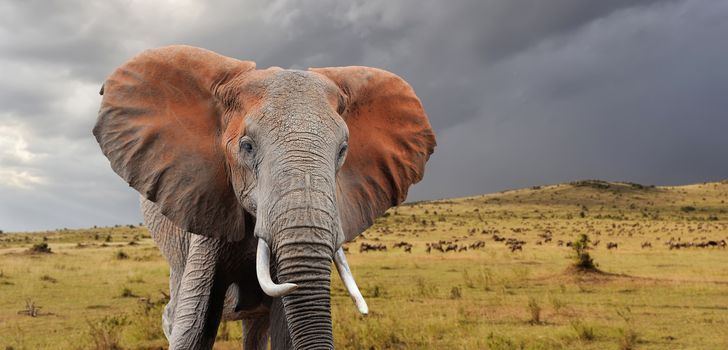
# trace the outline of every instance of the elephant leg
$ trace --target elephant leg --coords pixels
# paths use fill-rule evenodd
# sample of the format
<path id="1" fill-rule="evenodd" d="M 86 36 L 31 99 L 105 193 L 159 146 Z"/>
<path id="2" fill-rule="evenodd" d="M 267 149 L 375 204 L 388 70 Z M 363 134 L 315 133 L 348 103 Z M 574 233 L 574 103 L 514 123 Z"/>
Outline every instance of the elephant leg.
<path id="1" fill-rule="evenodd" d="M 286 318 L 285 312 L 281 298 L 273 298 L 270 308 L 270 332 L 271 350 L 284 350 L 293 349 L 292 341 Z"/>
<path id="2" fill-rule="evenodd" d="M 140 196 L 140 205 L 145 224 L 158 247 L 170 266 L 169 293 L 170 300 L 165 307 L 162 318 L 163 331 L 167 340 L 171 342 L 172 330 L 174 326 L 175 312 L 180 284 L 184 271 L 190 244 L 190 240 L 191 234 L 179 228 L 161 214 L 160 209 L 152 202 Z"/>
<path id="3" fill-rule="evenodd" d="M 173 268 L 170 268 L 170 278 L 169 282 L 170 294 L 169 293 L 170 300 L 166 305 L 162 317 L 163 331 L 168 341 L 171 341 L 172 331 L 174 323 L 174 317 L 179 289 L 180 283 L 182 278 L 183 272 Z"/>
<path id="4" fill-rule="evenodd" d="M 224 243 L 220 240 L 198 235 L 191 235 L 190 246 L 184 271 L 178 289 L 174 314 L 174 322 L 171 334 L 170 349 L 211 349 L 214 342 L 222 313 L 227 285 L 218 274 L 218 263 L 222 248 Z"/>
<path id="5" fill-rule="evenodd" d="M 267 315 L 256 318 L 242 320 L 243 340 L 243 350 L 263 350 L 268 348 L 269 317 Z"/>

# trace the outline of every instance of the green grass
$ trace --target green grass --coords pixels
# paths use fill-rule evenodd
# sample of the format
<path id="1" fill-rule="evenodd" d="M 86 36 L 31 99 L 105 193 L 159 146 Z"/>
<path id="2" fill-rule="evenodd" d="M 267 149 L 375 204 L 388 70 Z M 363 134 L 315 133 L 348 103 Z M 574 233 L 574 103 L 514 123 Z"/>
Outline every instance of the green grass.
<path id="1" fill-rule="evenodd" d="M 413 349 L 430 348 L 473 349 L 728 349 L 728 335 L 720 331 L 728 326 L 728 249 L 710 248 L 669 249 L 664 243 L 673 238 L 684 242 L 728 239 L 728 183 L 713 183 L 676 187 L 649 187 L 618 183 L 582 182 L 502 192 L 483 196 L 409 204 L 393 209 L 353 243 L 349 243 L 349 262 L 370 308 L 370 316 L 360 317 L 335 273 L 332 277 L 332 298 L 335 339 L 338 348 Z M 19 349 L 54 348 L 60 349 L 95 348 L 100 339 L 122 348 L 143 349 L 166 347 L 159 320 L 168 283 L 168 268 L 143 227 L 120 227 L 0 235 L 0 347 Z M 587 250 L 600 272 L 574 271 L 574 250 L 556 242 L 574 242 L 582 233 L 598 245 Z M 465 252 L 425 253 L 425 244 L 442 240 L 458 244 L 486 241 L 485 248 Z M 221 330 L 216 349 L 240 348 L 240 323 L 230 321 Z M 494 235 L 526 241 L 522 251 L 511 252 L 502 242 L 493 241 Z M 388 244 L 388 252 L 359 253 L 360 242 Z M 51 248 L 52 254 L 28 254 L 26 250 L 43 241 Z M 391 247 L 400 240 L 414 244 L 411 254 Z M 36 318 L 23 313 L 29 302 L 38 309 Z M 619 243 L 618 249 L 606 250 L 607 242 Z M 641 248 L 642 242 L 651 242 L 652 248 Z M 549 231 L 553 241 L 543 242 Z"/>

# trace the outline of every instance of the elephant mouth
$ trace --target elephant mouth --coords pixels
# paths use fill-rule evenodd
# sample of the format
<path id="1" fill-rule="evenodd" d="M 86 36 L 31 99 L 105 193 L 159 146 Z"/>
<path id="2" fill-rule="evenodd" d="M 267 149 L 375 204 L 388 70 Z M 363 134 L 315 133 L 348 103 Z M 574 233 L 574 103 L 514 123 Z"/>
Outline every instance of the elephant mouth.
<path id="1" fill-rule="evenodd" d="M 260 286 L 264 293 L 272 297 L 282 297 L 291 293 L 297 289 L 299 285 L 292 283 L 284 283 L 278 284 L 273 281 L 270 274 L 270 260 L 271 252 L 268 245 L 264 240 L 259 238 L 256 255 L 256 273 Z M 333 259 L 338 272 L 345 287 L 355 304 L 360 313 L 364 315 L 368 315 L 368 306 L 361 293 L 355 281 L 345 255 L 343 249 L 339 248 L 334 255 Z"/>

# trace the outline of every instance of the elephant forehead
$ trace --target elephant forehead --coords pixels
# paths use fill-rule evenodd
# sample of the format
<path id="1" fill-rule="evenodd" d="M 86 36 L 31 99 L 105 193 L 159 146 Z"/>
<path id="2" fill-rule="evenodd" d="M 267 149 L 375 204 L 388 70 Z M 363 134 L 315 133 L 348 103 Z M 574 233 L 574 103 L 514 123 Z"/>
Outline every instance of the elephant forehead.
<path id="1" fill-rule="evenodd" d="M 339 94 L 338 87 L 331 82 L 312 72 L 295 70 L 286 70 L 270 68 L 262 71 L 256 71 L 246 75 L 244 79 L 233 85 L 232 88 L 242 94 L 245 99 L 274 105 L 279 108 L 289 108 L 302 105 L 323 104 L 328 104 L 329 100 L 337 98 Z"/>
<path id="2" fill-rule="evenodd" d="M 313 73 L 307 71 L 287 70 L 277 70 L 264 75 L 255 80 L 256 90 L 259 97 L 259 107 L 255 120 L 259 122 L 267 122 L 276 123 L 276 127 L 297 128 L 295 129 L 314 127 L 318 124 L 332 124 L 339 97 L 338 88 L 328 81 Z"/>

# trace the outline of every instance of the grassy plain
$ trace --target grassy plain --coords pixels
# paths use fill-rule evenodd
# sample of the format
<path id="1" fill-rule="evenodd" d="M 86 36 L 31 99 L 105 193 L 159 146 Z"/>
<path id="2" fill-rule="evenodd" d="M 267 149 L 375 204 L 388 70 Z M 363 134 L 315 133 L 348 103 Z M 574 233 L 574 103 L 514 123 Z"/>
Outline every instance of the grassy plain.
<path id="1" fill-rule="evenodd" d="M 728 240 L 728 182 L 671 187 L 653 187 L 634 184 L 587 181 L 509 191 L 473 197 L 406 204 L 392 209 L 349 247 L 349 262 L 371 310 L 368 317 L 359 316 L 335 273 L 332 277 L 332 305 L 337 348 L 368 349 L 727 349 L 728 341 L 728 249 L 717 247 L 669 249 L 667 241 L 700 242 Z M 169 270 L 144 228 L 127 226 L 0 235 L 0 349 L 87 349 L 114 343 L 129 349 L 165 348 L 166 342 L 160 328 L 160 316 Z M 565 245 L 583 232 L 592 240 L 590 252 L 601 273 L 571 270 L 572 250 Z M 240 325 L 231 321 L 221 327 L 216 349 L 239 349 Z M 444 240 L 460 246 L 485 241 L 485 248 L 456 252 L 426 251 L 426 244 Z M 387 244 L 387 252 L 359 252 L 360 243 Z M 512 251 L 494 236 L 524 241 L 522 251 Z M 46 242 L 53 254 L 27 254 L 28 248 Z M 414 245 L 410 254 L 392 245 L 402 240 Z M 618 244 L 616 250 L 605 247 L 611 242 Z"/>

